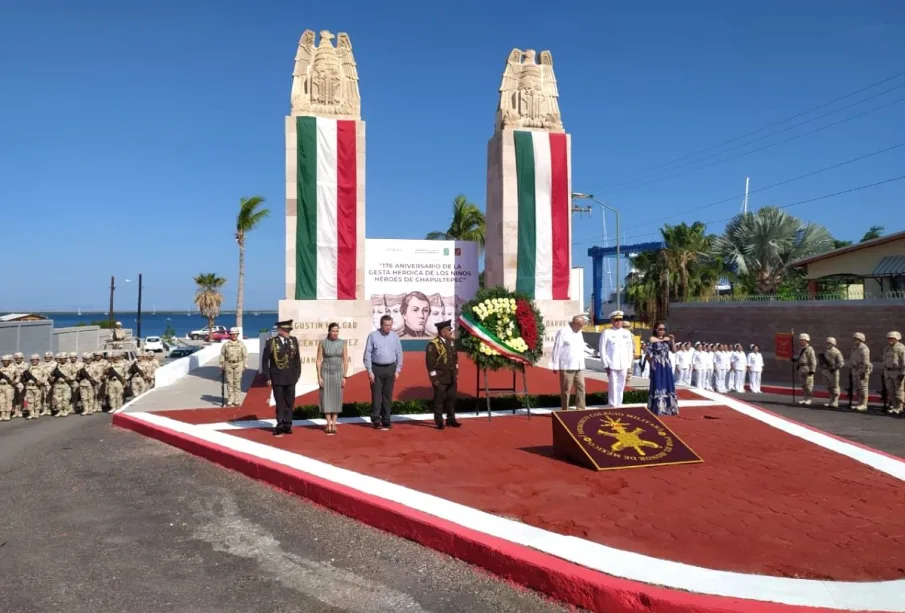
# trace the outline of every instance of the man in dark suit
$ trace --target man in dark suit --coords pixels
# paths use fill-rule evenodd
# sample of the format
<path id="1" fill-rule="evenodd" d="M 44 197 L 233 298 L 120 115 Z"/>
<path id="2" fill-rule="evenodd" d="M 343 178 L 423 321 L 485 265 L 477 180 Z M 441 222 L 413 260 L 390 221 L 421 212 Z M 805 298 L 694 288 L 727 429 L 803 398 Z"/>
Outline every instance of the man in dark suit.
<path id="1" fill-rule="evenodd" d="M 273 394 L 276 407 L 276 417 L 277 423 L 274 432 L 275 437 L 291 433 L 293 408 L 295 397 L 295 388 L 301 374 L 301 364 L 298 341 L 290 335 L 294 321 L 288 320 L 276 323 L 278 335 L 267 340 L 262 355 L 262 369 L 267 379 L 268 386 L 272 387 Z"/>
<path id="2" fill-rule="evenodd" d="M 426 365 L 433 390 L 433 404 L 435 424 L 438 429 L 443 430 L 446 426 L 458 428 L 462 425 L 456 420 L 455 411 L 458 372 L 457 353 L 454 335 L 451 328 L 451 320 L 437 323 L 438 336 L 428 343 L 426 347 Z M 442 420 L 445 412 L 446 418 L 446 423 Z"/>

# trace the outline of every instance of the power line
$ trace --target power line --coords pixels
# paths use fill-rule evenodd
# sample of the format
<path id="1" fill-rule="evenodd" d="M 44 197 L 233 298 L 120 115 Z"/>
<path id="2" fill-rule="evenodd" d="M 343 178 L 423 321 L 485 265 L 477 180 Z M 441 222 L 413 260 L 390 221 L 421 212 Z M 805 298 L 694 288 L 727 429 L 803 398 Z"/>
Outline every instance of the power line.
<path id="1" fill-rule="evenodd" d="M 664 176 L 658 179 L 646 181 L 636 185 L 628 185 L 613 192 L 607 192 L 608 196 L 625 191 L 658 183 L 673 178 L 708 168 L 780 145 L 787 143 L 865 116 L 905 101 L 905 96 L 876 107 L 848 116 L 836 121 L 773 143 L 762 146 L 700 167 Z"/>
<path id="2" fill-rule="evenodd" d="M 648 168 L 640 171 L 630 173 L 615 181 L 622 182 L 633 176 L 646 174 L 651 171 L 659 169 L 687 159 L 713 150 L 776 126 L 780 125 L 831 105 L 893 80 L 904 75 L 905 71 L 898 73 L 845 95 L 804 111 L 733 138 L 718 144 Z"/>
<path id="3" fill-rule="evenodd" d="M 905 142 L 863 155 L 804 174 L 777 182 L 748 192 L 748 195 L 765 191 L 772 188 L 787 184 L 825 172 L 832 170 L 900 148 L 905 146 Z M 744 193 L 735 195 L 697 207 L 676 213 L 660 218 L 661 221 L 701 210 L 736 200 L 745 195 Z M 627 227 L 630 229 L 648 225 L 648 222 Z"/>
<path id="4" fill-rule="evenodd" d="M 799 201 L 775 207 L 781 209 L 785 209 L 830 198 L 871 188 L 905 179 L 905 175 L 891 178 L 873 183 L 859 186 L 836 192 Z M 652 232 L 629 236 L 623 238 L 623 244 L 629 239 L 634 239 L 657 235 L 661 235 L 661 231 L 657 230 Z M 725 218 L 703 222 L 706 225 L 728 221 L 732 220 L 740 214 L 738 214 Z M 592 240 L 574 243 L 575 246 L 597 242 Z"/>

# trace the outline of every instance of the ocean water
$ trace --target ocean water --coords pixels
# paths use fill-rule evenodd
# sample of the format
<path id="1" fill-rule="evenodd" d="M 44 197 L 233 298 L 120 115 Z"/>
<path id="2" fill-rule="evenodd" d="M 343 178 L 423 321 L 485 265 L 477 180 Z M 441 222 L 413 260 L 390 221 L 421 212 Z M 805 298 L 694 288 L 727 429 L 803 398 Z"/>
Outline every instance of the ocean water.
<path id="1" fill-rule="evenodd" d="M 206 327 L 207 319 L 196 313 L 188 314 L 184 311 L 180 312 L 148 312 L 142 311 L 141 333 L 142 337 L 163 335 L 169 323 L 178 337 L 183 337 L 191 331 Z M 270 330 L 276 322 L 278 316 L 276 311 L 246 311 L 243 315 L 244 336 L 256 338 L 261 329 Z M 56 328 L 69 327 L 109 319 L 104 313 L 43 313 L 41 314 L 53 320 Z M 137 312 L 120 312 L 115 314 L 115 320 L 121 322 L 124 328 L 131 329 L 133 334 L 137 336 Z M 235 314 L 229 313 L 222 315 L 215 320 L 215 325 L 223 325 L 227 327 L 235 326 Z"/>

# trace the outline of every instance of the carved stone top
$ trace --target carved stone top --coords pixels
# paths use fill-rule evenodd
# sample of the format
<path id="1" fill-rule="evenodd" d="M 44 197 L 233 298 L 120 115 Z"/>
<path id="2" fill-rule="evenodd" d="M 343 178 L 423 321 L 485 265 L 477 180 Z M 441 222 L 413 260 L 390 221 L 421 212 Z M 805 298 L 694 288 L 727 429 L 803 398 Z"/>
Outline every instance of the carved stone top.
<path id="1" fill-rule="evenodd" d="M 315 48 L 315 33 L 307 29 L 301 36 L 296 54 L 291 93 L 291 115 L 314 115 L 357 119 L 361 117 L 357 67 L 353 56 L 351 43 L 347 33 L 339 33 L 336 37 L 336 48 L 330 41 L 335 37 L 327 30 L 320 31 L 320 43 Z"/>
<path id="2" fill-rule="evenodd" d="M 513 49 L 508 57 L 500 88 L 500 101 L 496 119 L 496 129 L 521 127 L 545 129 L 558 132 L 564 131 L 558 104 L 558 90 L 553 68 L 552 54 L 545 50 L 540 53 L 540 64 L 536 62 L 536 52 L 532 49 L 525 50 Z"/>

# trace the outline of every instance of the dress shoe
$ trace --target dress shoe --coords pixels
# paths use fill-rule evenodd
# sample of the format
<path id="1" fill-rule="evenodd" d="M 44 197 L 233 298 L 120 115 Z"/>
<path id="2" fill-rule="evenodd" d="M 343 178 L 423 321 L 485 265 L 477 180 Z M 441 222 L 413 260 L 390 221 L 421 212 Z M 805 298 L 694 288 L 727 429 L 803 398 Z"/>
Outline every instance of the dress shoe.
<path id="1" fill-rule="evenodd" d="M 438 430 L 444 430 L 446 426 L 444 424 L 442 421 L 437 421 L 439 422 L 435 422 L 435 425 Z"/>
<path id="2" fill-rule="evenodd" d="M 447 421 L 447 426 L 455 428 L 459 428 L 463 425 L 459 422 L 454 420 L 452 421 Z"/>

